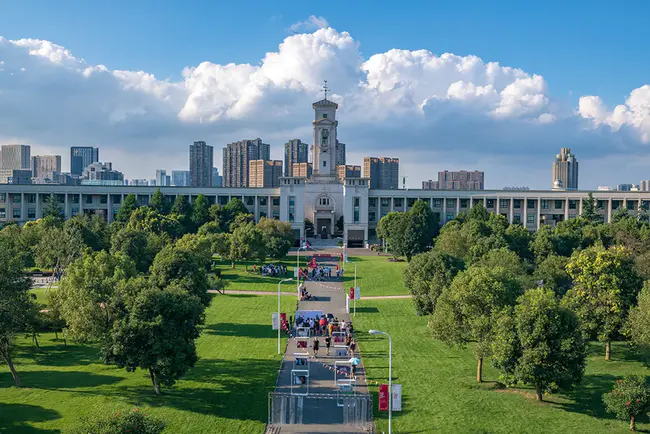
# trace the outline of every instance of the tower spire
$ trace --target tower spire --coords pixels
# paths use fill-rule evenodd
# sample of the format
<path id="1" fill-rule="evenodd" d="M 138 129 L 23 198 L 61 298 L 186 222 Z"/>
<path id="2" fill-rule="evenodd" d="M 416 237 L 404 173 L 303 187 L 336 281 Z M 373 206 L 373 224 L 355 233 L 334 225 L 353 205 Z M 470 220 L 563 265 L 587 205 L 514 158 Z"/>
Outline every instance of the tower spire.
<path id="1" fill-rule="evenodd" d="M 330 89 L 329 88 L 327 84 L 327 80 L 324 80 L 324 86 L 323 84 L 322 89 L 324 93 L 324 99 L 327 99 L 327 94 Z"/>

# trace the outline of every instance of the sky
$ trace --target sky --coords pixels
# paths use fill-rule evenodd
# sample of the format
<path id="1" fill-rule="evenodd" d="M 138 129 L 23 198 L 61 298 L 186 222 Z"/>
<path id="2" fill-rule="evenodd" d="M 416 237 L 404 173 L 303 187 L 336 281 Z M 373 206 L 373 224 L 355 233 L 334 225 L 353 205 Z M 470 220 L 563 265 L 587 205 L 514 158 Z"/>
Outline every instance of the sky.
<path id="1" fill-rule="evenodd" d="M 649 178 L 650 110 L 650 1 L 630 1 L 615 5 L 604 1 L 489 2 L 479 1 L 437 2 L 230 2 L 190 1 L 185 4 L 164 1 L 58 2 L 24 0 L 20 2 L 0 2 L 0 143 L 28 143 L 33 153 L 61 153 L 65 170 L 68 166 L 70 145 L 99 145 L 101 161 L 109 161 L 128 178 L 153 178 L 156 169 L 188 169 L 188 144 L 202 139 L 215 147 L 215 166 L 221 168 L 221 148 L 230 141 L 260 137 L 272 146 L 272 157 L 282 159 L 284 142 L 295 137 L 311 143 L 311 103 L 323 97 L 320 88 L 326 78 L 332 90 L 331 98 L 340 104 L 338 138 L 348 146 L 348 164 L 361 164 L 364 155 L 400 157 L 400 172 L 409 188 L 419 188 L 422 180 L 435 178 L 438 170 L 485 170 L 486 188 L 500 189 L 506 186 L 551 187 L 551 163 L 561 147 L 571 147 L 580 162 L 580 188 L 636 182 Z"/>

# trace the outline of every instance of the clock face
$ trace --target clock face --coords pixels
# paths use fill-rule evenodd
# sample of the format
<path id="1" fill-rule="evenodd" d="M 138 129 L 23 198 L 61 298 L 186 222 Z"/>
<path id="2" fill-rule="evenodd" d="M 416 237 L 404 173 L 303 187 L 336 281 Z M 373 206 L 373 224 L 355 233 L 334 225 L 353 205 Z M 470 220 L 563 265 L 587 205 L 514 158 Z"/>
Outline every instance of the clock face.
<path id="1" fill-rule="evenodd" d="M 322 145 L 321 146 L 321 151 L 324 153 L 328 152 L 329 146 L 328 144 L 324 144 Z"/>

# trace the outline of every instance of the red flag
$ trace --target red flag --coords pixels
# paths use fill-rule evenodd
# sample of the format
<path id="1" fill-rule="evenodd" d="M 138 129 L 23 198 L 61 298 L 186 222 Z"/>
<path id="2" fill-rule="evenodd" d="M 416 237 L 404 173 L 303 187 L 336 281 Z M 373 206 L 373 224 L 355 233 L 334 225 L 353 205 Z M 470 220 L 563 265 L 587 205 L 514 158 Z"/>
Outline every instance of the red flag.
<path id="1" fill-rule="evenodd" d="M 379 387 L 379 411 L 388 411 L 389 394 L 388 389 L 388 384 L 381 384 Z"/>

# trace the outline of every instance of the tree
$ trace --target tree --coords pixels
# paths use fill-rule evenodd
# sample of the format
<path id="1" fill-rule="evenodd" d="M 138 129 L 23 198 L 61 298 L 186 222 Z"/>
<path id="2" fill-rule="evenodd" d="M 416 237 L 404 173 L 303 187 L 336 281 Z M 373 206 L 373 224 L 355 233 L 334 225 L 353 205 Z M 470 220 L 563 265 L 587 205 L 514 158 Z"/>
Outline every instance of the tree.
<path id="1" fill-rule="evenodd" d="M 272 219 L 262 218 L 257 225 L 257 229 L 261 232 L 263 242 L 266 251 L 266 255 L 272 259 L 279 260 L 285 257 L 295 242 L 295 233 L 290 223 Z"/>
<path id="2" fill-rule="evenodd" d="M 413 231 L 418 235 L 417 246 L 417 253 L 423 252 L 430 248 L 433 244 L 433 239 L 437 234 L 439 227 L 439 223 L 428 204 L 424 200 L 418 199 L 408 213 L 410 218 L 410 224 Z"/>
<path id="3" fill-rule="evenodd" d="M 304 220 L 305 233 L 305 237 L 313 237 L 314 235 L 314 226 L 313 222 L 310 219 L 306 218 Z"/>
<path id="4" fill-rule="evenodd" d="M 342 214 L 337 221 L 335 227 L 336 225 L 337 232 L 342 233 L 344 229 L 344 217 Z"/>
<path id="5" fill-rule="evenodd" d="M 626 334 L 636 346 L 643 347 L 650 350 L 650 282 L 646 282 L 638 297 L 638 304 L 631 309 L 625 327 Z"/>
<path id="6" fill-rule="evenodd" d="M 137 271 L 145 274 L 149 269 L 157 253 L 168 243 L 167 239 L 156 234 L 146 232 L 126 227 L 120 230 L 113 235 L 110 251 L 112 255 L 119 253 L 123 254 L 133 260 Z"/>
<path id="7" fill-rule="evenodd" d="M 116 221 L 126 223 L 129 219 L 132 212 L 140 206 L 138 203 L 134 194 L 128 194 L 124 199 L 116 215 Z"/>
<path id="8" fill-rule="evenodd" d="M 72 263 L 68 268 L 65 276 L 61 281 L 59 289 L 52 293 L 51 297 L 68 325 L 68 330 L 72 338 L 79 342 L 84 342 L 102 339 L 111 328 L 114 320 L 120 313 L 122 304 L 120 291 L 128 279 L 136 275 L 134 263 L 127 257 L 121 254 L 111 255 L 103 251 L 98 252 L 86 251 L 83 255 Z"/>
<path id="9" fill-rule="evenodd" d="M 100 215 L 95 215 L 91 217 L 84 215 L 76 215 L 65 222 L 63 226 L 66 232 L 71 233 L 77 233 L 84 244 L 94 251 L 108 249 L 110 245 L 110 238 L 107 225 L 104 219 Z"/>
<path id="10" fill-rule="evenodd" d="M 182 195 L 177 195 L 177 196 L 173 204 L 170 212 L 189 219 L 191 213 L 192 207 L 188 202 L 186 196 Z"/>
<path id="11" fill-rule="evenodd" d="M 208 211 L 210 206 L 207 199 L 203 194 L 199 194 L 193 203 L 192 211 L 190 219 L 192 223 L 195 230 L 197 229 L 208 221 L 210 217 Z"/>
<path id="12" fill-rule="evenodd" d="M 532 258 L 532 254 L 530 248 L 530 244 L 533 238 L 530 232 L 519 223 L 515 223 L 508 226 L 505 232 L 505 236 L 508 248 L 517 254 L 522 260 L 528 260 Z"/>
<path id="13" fill-rule="evenodd" d="M 223 214 L 223 218 L 220 222 L 222 225 L 222 230 L 225 232 L 232 232 L 235 228 L 231 228 L 231 224 L 235 221 L 236 217 L 241 214 L 250 214 L 250 213 L 244 203 L 238 198 L 233 198 L 222 208 Z"/>
<path id="14" fill-rule="evenodd" d="M 130 229 L 163 235 L 166 234 L 170 238 L 175 239 L 183 235 L 185 231 L 185 227 L 179 220 L 176 214 L 165 215 L 149 207 L 141 207 L 132 212 L 126 227 Z"/>
<path id="15" fill-rule="evenodd" d="M 396 225 L 397 221 L 401 219 L 404 213 L 400 212 L 396 212 L 392 211 L 394 212 L 389 212 L 386 216 L 382 217 L 378 223 L 376 231 L 378 238 L 385 240 L 390 245 L 390 241 L 394 226 Z"/>
<path id="16" fill-rule="evenodd" d="M 617 418 L 630 421 L 629 427 L 630 431 L 636 431 L 636 418 L 645 414 L 650 410 L 650 388 L 645 377 L 634 375 L 629 375 L 620 380 L 616 380 L 613 390 L 603 395 L 603 401 L 609 413 L 614 413 Z"/>
<path id="17" fill-rule="evenodd" d="M 434 312 L 429 324 L 434 337 L 449 345 L 465 346 L 468 342 L 476 342 L 475 350 L 477 359 L 477 381 L 482 382 L 482 372 L 483 360 L 491 354 L 492 324 L 497 315 L 507 306 L 514 305 L 515 298 L 521 294 L 522 289 L 518 280 L 501 267 L 491 268 L 474 266 L 457 274 L 448 289 L 444 290 L 438 301 Z"/>
<path id="18" fill-rule="evenodd" d="M 33 302 L 29 295 L 31 283 L 22 270 L 24 266 L 20 256 L 12 249 L 4 238 L 0 237 L 0 355 L 8 365 L 16 386 L 20 387 L 20 379 L 13 363 L 12 355 L 15 337 L 18 333 L 22 332 L 29 319 L 29 314 L 33 312 Z"/>
<path id="19" fill-rule="evenodd" d="M 266 254 L 260 231 L 251 223 L 235 228 L 229 238 L 230 250 L 229 255 L 233 269 L 235 266 L 235 261 L 245 261 L 255 258 L 263 261 Z"/>
<path id="20" fill-rule="evenodd" d="M 581 217 L 585 218 L 588 222 L 595 223 L 601 222 L 601 218 L 599 214 L 597 209 L 596 202 L 591 192 L 589 192 L 587 198 L 583 200 Z"/>
<path id="21" fill-rule="evenodd" d="M 437 300 L 442 292 L 447 289 L 458 272 L 464 268 L 462 260 L 441 252 L 435 251 L 431 251 L 416 255 L 407 266 L 404 272 L 404 282 L 412 296 L 416 311 L 418 315 L 429 315 L 433 313 L 435 309 Z"/>
<path id="22" fill-rule="evenodd" d="M 191 368 L 195 366 L 197 359 L 195 340 L 199 336 L 204 319 L 204 305 L 199 298 L 172 284 L 164 289 L 145 287 L 140 290 L 127 314 L 116 321 L 103 349 L 105 361 L 114 363 L 130 372 L 140 368 L 148 371 L 156 394 L 160 394 L 160 385 L 170 387 Z"/>
<path id="23" fill-rule="evenodd" d="M 638 293 L 642 285 L 642 281 L 636 272 L 634 260 L 629 250 L 622 247 L 613 247 L 607 250 L 601 247 L 591 247 L 575 254 L 567 265 L 566 270 L 573 280 L 574 285 L 566 294 L 563 300 L 564 304 L 576 312 L 580 320 L 585 337 L 597 336 L 600 341 L 606 342 L 606 360 L 610 360 L 611 340 L 618 335 L 629 310 L 635 302 Z"/>
<path id="24" fill-rule="evenodd" d="M 65 215 L 58 202 L 58 198 L 55 194 L 51 193 L 45 202 L 42 212 L 42 217 L 44 218 L 49 217 L 61 221 L 65 220 Z"/>
<path id="25" fill-rule="evenodd" d="M 558 297 L 563 297 L 567 291 L 572 285 L 572 280 L 566 270 L 566 265 L 569 263 L 570 259 L 566 257 L 554 255 L 549 255 L 537 265 L 533 274 L 533 278 L 536 282 L 540 282 L 542 286 L 553 290 Z"/>
<path id="26" fill-rule="evenodd" d="M 544 392 L 552 390 L 556 387 L 570 388 L 581 381 L 585 369 L 586 347 L 579 329 L 578 319 L 573 312 L 561 306 L 553 291 L 544 287 L 527 290 L 518 300 L 513 312 L 509 307 L 502 312 L 495 323 L 492 345 L 492 350 L 495 366 L 503 372 L 511 384 L 521 383 L 534 385 L 537 399 L 542 402 Z"/>
<path id="27" fill-rule="evenodd" d="M 167 214 L 170 208 L 168 203 L 165 197 L 161 191 L 158 187 L 151 198 L 149 202 L 148 207 L 161 214 Z"/>
<path id="28" fill-rule="evenodd" d="M 60 276 L 62 271 L 76 258 L 79 257 L 85 246 L 83 239 L 82 234 L 73 227 L 52 227 L 44 232 L 44 234 L 36 248 L 36 264 L 40 267 L 50 269 L 54 269 L 57 276 Z"/>
<path id="29" fill-rule="evenodd" d="M 221 228 L 218 222 L 214 221 L 209 221 L 203 225 L 199 228 L 197 233 L 200 235 L 217 234 L 222 232 Z"/>

